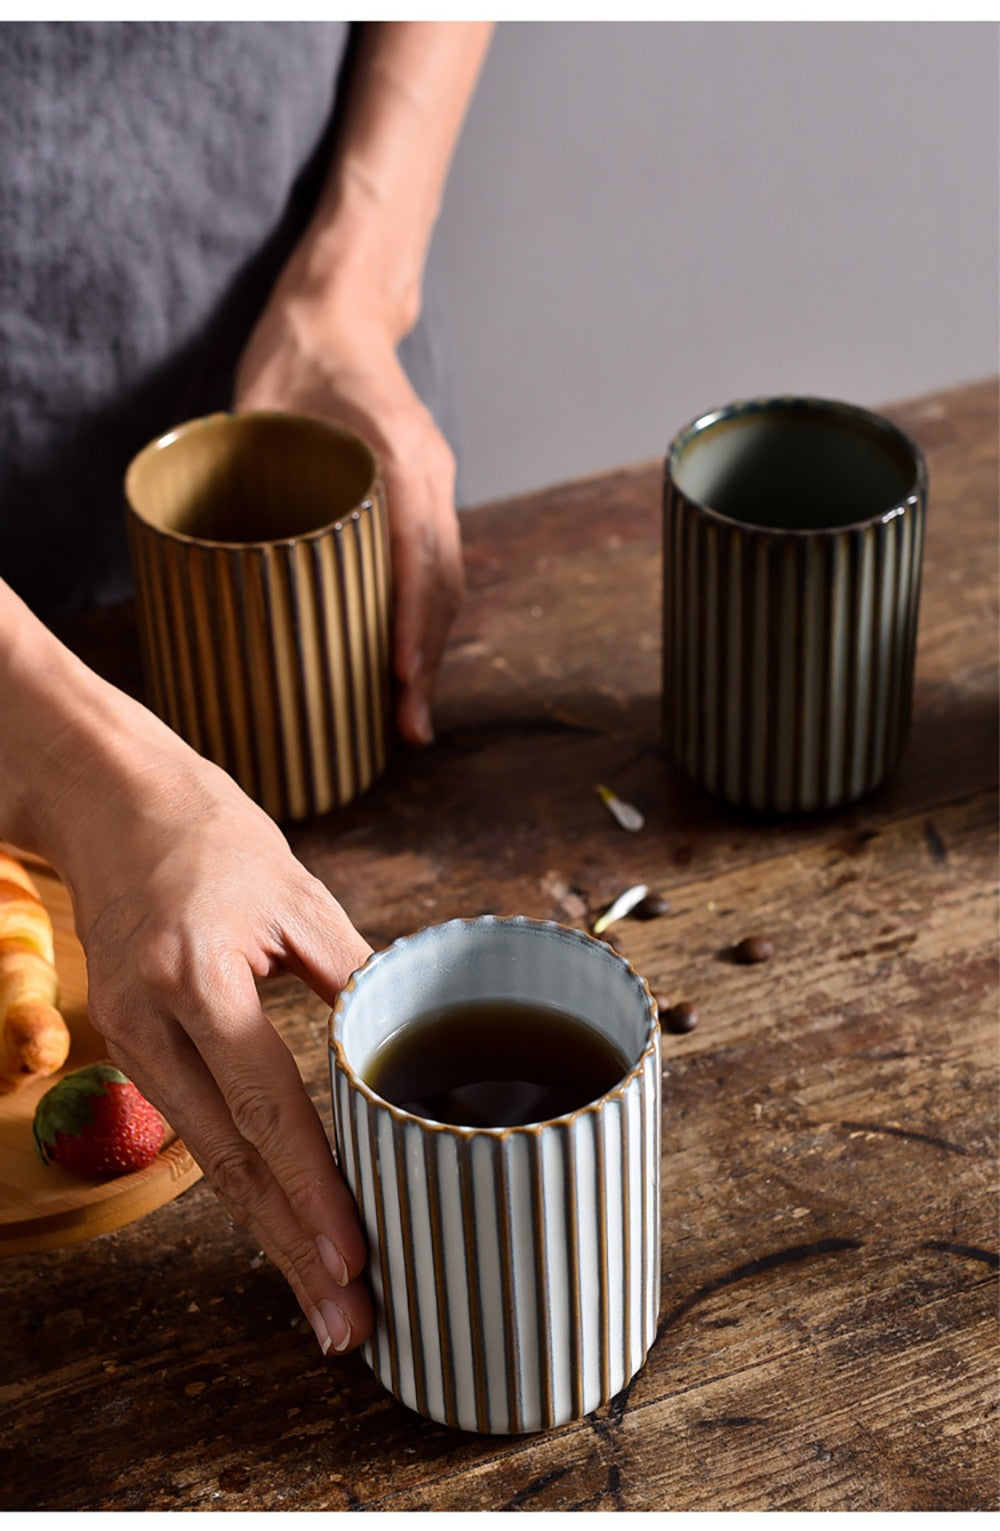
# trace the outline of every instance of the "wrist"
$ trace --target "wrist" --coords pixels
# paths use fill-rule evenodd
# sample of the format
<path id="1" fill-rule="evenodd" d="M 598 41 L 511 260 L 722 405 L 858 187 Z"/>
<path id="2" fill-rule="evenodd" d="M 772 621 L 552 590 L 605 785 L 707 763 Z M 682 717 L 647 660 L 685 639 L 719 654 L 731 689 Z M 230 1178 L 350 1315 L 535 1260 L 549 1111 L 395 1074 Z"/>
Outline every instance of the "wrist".
<path id="1" fill-rule="evenodd" d="M 0 586 L 0 711 L 6 723 L 0 734 L 0 801 L 4 806 L 0 834 L 47 859 L 75 890 L 87 881 L 87 860 L 93 861 L 94 831 L 99 844 L 110 844 L 116 822 L 124 822 L 130 815 L 129 798 L 136 781 L 153 777 L 158 754 L 180 743 L 150 711 L 97 675 L 67 648 L 4 587 Z"/>
<path id="2" fill-rule="evenodd" d="M 269 307 L 278 307 L 306 328 L 322 334 L 339 334 L 363 328 L 381 334 L 393 350 L 415 325 L 421 312 L 423 253 L 400 226 L 399 211 L 380 206 L 374 192 L 345 165 L 322 210 L 301 240 L 274 289 Z"/>

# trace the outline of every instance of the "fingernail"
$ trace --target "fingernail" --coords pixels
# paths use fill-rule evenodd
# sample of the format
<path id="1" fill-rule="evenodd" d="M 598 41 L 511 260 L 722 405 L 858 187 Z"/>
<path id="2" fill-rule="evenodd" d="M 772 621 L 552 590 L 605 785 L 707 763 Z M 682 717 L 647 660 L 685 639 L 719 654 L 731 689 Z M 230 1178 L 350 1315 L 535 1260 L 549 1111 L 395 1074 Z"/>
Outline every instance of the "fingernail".
<path id="1" fill-rule="evenodd" d="M 346 1286 L 351 1279 L 344 1258 L 326 1235 L 319 1234 L 316 1239 L 316 1247 L 321 1260 L 326 1270 L 340 1286 Z"/>
<path id="2" fill-rule="evenodd" d="M 323 1353 L 326 1354 L 331 1345 L 335 1352 L 341 1353 L 347 1349 L 351 1340 L 351 1326 L 342 1311 L 331 1300 L 325 1300 L 320 1303 L 320 1315 L 326 1331 L 327 1339 Z"/>
<path id="3" fill-rule="evenodd" d="M 434 733 L 430 710 L 426 705 L 420 704 L 414 710 L 414 725 L 418 738 L 423 745 L 431 745 L 434 741 Z"/>
<path id="4" fill-rule="evenodd" d="M 323 1355 L 325 1356 L 331 1347 L 332 1340 L 326 1324 L 318 1309 L 313 1308 L 310 1312 L 308 1317 Z"/>

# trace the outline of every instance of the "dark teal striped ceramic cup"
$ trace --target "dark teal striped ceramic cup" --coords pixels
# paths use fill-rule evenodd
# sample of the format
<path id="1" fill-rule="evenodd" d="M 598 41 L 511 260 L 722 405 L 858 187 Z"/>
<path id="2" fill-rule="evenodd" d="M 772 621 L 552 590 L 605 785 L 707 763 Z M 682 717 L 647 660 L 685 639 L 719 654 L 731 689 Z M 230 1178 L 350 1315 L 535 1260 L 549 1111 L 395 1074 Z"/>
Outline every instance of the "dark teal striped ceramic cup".
<path id="1" fill-rule="evenodd" d="M 926 468 L 920 450 L 887 419 L 849 404 L 813 398 L 779 397 L 738 403 L 700 416 L 677 435 L 666 456 L 664 486 L 663 718 L 666 744 L 673 758 L 697 784 L 734 806 L 765 812 L 788 813 L 828 809 L 849 803 L 875 788 L 898 762 L 906 740 L 911 706 L 927 490 Z"/>

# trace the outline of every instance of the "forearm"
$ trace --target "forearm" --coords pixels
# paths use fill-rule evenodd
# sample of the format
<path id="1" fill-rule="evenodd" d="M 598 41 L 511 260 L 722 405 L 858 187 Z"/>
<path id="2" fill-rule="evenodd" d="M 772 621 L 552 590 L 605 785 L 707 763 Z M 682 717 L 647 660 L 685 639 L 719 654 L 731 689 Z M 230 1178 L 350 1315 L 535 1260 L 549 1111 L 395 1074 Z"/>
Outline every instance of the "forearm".
<path id="1" fill-rule="evenodd" d="M 0 714 L 4 722 L 0 734 L 0 832 L 28 849 L 52 857 L 53 824 L 59 821 L 59 800 L 89 767 L 86 717 L 100 691 L 96 678 L 34 616 L 7 585 L 0 583 Z"/>
<path id="2" fill-rule="evenodd" d="M 173 754 L 179 742 L 150 711 L 89 669 L 39 621 L 9 587 L 0 581 L 0 818 L 0 835 L 46 858 L 74 883 L 87 881 L 82 864 L 89 831 L 106 832 L 116 813 L 126 812 L 127 802 L 140 791 L 148 808 L 157 805 L 156 766 L 165 754 Z"/>
<path id="3" fill-rule="evenodd" d="M 315 214 L 283 280 L 311 298 L 335 302 L 338 291 L 361 293 L 382 307 L 399 341 L 419 316 L 423 267 L 457 139 L 490 41 L 491 23 L 385 22 L 364 24 L 337 151 Z"/>

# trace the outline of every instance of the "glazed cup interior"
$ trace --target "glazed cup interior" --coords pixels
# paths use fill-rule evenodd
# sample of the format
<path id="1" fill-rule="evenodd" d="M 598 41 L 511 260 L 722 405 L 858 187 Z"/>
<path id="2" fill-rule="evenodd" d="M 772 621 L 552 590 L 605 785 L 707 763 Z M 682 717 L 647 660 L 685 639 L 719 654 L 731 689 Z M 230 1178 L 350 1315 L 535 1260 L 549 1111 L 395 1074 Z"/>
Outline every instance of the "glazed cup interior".
<path id="1" fill-rule="evenodd" d="M 307 416 L 269 412 L 219 414 L 179 426 L 148 445 L 132 462 L 126 478 L 126 496 L 135 515 L 161 533 L 210 544 L 245 545 L 285 541 L 321 532 L 371 501 L 379 471 L 374 455 L 362 440 L 333 423 Z"/>
<path id="2" fill-rule="evenodd" d="M 784 531 L 819 531 L 868 522 L 887 514 L 915 493 L 921 471 L 918 456 L 906 437 L 883 419 L 855 407 L 818 400 L 780 399 L 736 406 L 702 418 L 679 437 L 670 454 L 669 469 L 676 487 L 691 501 L 735 523 Z"/>
<path id="3" fill-rule="evenodd" d="M 657 1025 L 655 1007 L 643 980 L 604 943 L 554 923 L 486 916 L 425 928 L 372 957 L 340 997 L 331 1017 L 331 1042 L 337 1062 L 368 1089 L 366 1074 L 378 1050 L 396 1033 L 422 1014 L 451 1004 L 500 999 L 552 1006 L 607 1037 L 626 1058 L 629 1073 L 644 1055 Z"/>

